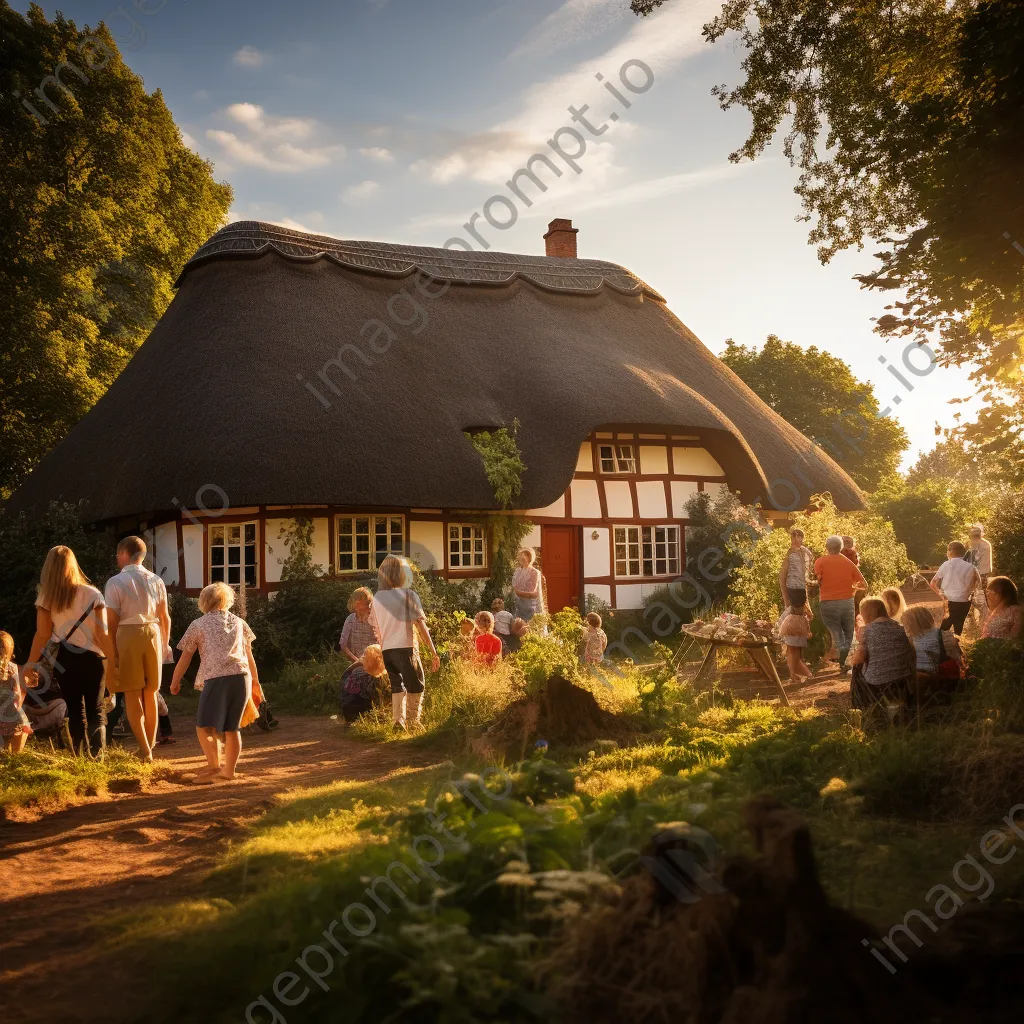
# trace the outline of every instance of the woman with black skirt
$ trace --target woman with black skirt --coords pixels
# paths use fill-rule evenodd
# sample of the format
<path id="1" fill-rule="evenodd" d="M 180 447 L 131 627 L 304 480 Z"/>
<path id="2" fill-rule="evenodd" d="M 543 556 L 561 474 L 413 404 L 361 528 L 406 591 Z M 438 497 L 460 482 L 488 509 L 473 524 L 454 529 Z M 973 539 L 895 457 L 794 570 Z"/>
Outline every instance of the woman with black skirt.
<path id="1" fill-rule="evenodd" d="M 25 672 L 26 687 L 45 697 L 46 691 L 57 687 L 67 706 L 67 721 L 75 751 L 101 752 L 105 745 L 105 717 L 102 706 L 105 663 L 114 664 L 113 642 L 107 630 L 104 599 L 101 592 L 89 584 L 71 548 L 61 545 L 50 550 L 44 563 L 36 600 L 37 626 Z"/>

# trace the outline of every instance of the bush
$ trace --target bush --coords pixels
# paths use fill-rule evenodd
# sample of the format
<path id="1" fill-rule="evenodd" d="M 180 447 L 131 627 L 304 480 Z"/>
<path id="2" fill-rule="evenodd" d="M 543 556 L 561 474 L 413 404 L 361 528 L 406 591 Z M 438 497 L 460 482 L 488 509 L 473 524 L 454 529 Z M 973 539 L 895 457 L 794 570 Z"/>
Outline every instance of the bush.
<path id="1" fill-rule="evenodd" d="M 792 524 L 804 530 L 807 547 L 818 554 L 825 552 L 825 539 L 832 534 L 856 537 L 861 555 L 860 568 L 871 590 L 875 592 L 890 586 L 900 587 L 918 568 L 908 556 L 905 546 L 897 540 L 892 525 L 873 513 L 840 513 L 828 495 L 812 498 L 813 510 L 809 513 L 797 513 Z M 779 570 L 790 543 L 789 531 L 780 529 L 766 534 L 754 548 L 749 563 L 736 570 L 730 606 L 739 614 L 759 618 L 776 618 L 782 611 L 778 579 Z"/>
<path id="2" fill-rule="evenodd" d="M 1024 586 L 1024 489 L 1017 489 L 1007 493 L 998 501 L 988 522 L 987 534 L 994 547 L 994 569 L 997 573 L 1010 576 L 1020 587 Z"/>

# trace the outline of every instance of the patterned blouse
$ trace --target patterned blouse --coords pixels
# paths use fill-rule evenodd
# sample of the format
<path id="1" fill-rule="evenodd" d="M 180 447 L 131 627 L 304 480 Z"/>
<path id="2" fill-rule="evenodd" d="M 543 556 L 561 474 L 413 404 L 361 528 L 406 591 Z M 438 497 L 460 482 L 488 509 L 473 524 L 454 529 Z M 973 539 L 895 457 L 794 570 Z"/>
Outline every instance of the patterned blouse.
<path id="1" fill-rule="evenodd" d="M 603 629 L 599 628 L 588 630 L 585 636 L 585 660 L 589 663 L 598 663 L 602 661 L 608 642 L 607 636 Z"/>
<path id="2" fill-rule="evenodd" d="M 532 565 L 526 567 L 520 566 L 515 569 L 512 580 L 513 590 L 528 593 L 537 593 L 537 600 L 540 600 L 541 576 L 539 569 Z"/>
<path id="3" fill-rule="evenodd" d="M 1014 630 L 1018 627 L 1021 617 L 1021 604 L 1006 607 L 987 617 L 982 632 L 982 638 L 992 638 L 1007 639 L 1011 638 Z"/>
<path id="4" fill-rule="evenodd" d="M 354 611 L 346 619 L 339 639 L 339 651 L 348 647 L 357 658 L 361 658 L 367 646 L 380 643 L 380 637 L 376 627 L 370 619 L 361 620 Z"/>
<path id="5" fill-rule="evenodd" d="M 894 682 L 913 678 L 916 672 L 917 652 L 900 623 L 892 619 L 883 618 L 872 621 L 865 627 L 863 644 L 866 648 L 865 681 L 874 686 L 884 686 Z"/>
<path id="6" fill-rule="evenodd" d="M 0 736 L 7 738 L 22 732 L 31 733 L 32 729 L 27 715 L 22 706 L 16 706 L 16 698 L 20 691 L 19 672 L 16 664 L 9 662 L 0 681 Z"/>
<path id="7" fill-rule="evenodd" d="M 206 680 L 235 675 L 244 675 L 248 681 L 249 675 L 247 648 L 256 637 L 246 622 L 229 611 L 222 609 L 208 612 L 190 623 L 177 646 L 184 654 L 190 654 L 198 650 L 201 660 L 194 687 L 201 691 Z"/>

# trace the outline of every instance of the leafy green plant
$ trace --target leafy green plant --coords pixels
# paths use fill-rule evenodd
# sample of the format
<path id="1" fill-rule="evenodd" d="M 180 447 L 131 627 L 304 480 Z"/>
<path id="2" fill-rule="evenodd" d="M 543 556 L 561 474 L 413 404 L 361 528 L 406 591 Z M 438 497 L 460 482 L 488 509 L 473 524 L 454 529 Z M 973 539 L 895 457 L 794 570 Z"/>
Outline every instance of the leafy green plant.
<path id="1" fill-rule="evenodd" d="M 994 568 L 997 573 L 1008 575 L 1013 578 L 1019 587 L 1024 586 L 1024 489 L 1016 489 L 1005 494 L 996 504 L 989 521 L 990 525 L 987 530 L 990 539 L 994 546 Z"/>

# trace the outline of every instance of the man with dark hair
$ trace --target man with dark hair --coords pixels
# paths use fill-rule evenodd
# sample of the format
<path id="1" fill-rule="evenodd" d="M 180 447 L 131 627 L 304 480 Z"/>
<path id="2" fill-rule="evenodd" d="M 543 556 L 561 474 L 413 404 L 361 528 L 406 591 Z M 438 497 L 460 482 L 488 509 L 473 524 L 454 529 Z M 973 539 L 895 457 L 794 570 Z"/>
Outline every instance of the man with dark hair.
<path id="1" fill-rule="evenodd" d="M 116 664 L 108 669 L 107 690 L 124 695 L 125 711 L 139 747 L 140 756 L 145 760 L 152 760 L 152 750 L 156 743 L 158 726 L 158 692 L 161 680 L 161 665 L 169 654 L 170 620 L 165 586 L 161 579 L 142 565 L 147 550 L 145 542 L 137 535 L 122 538 L 117 547 L 117 561 L 121 571 L 107 582 L 104 595 L 107 608 L 108 628 L 115 637 Z"/>
<path id="2" fill-rule="evenodd" d="M 939 568 L 929 585 L 933 591 L 946 601 L 948 605 L 947 613 L 940 626 L 943 631 L 952 627 L 957 636 L 961 635 L 965 620 L 970 611 L 972 595 L 982 582 L 980 574 L 972 563 L 963 559 L 966 549 L 962 543 L 953 541 L 947 547 L 947 559 Z"/>

